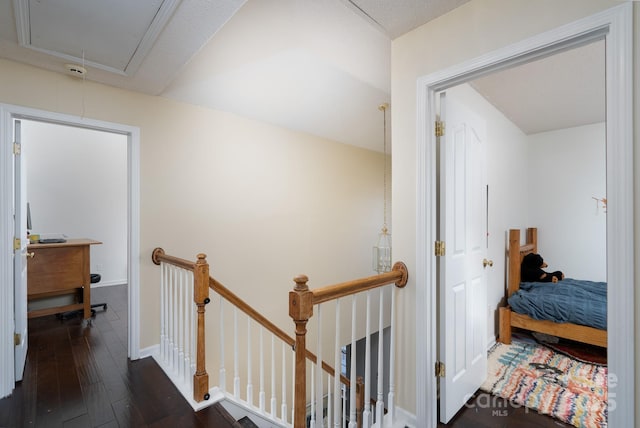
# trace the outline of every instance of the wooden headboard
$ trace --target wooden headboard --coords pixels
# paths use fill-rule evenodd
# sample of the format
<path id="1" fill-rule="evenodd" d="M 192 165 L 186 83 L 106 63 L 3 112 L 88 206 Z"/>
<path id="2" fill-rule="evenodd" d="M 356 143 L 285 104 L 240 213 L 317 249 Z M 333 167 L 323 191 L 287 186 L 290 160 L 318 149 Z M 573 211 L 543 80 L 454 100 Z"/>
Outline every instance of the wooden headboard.
<path id="1" fill-rule="evenodd" d="M 508 257 L 509 261 L 508 280 L 508 293 L 507 297 L 509 297 L 519 289 L 521 274 L 520 270 L 523 257 L 530 253 L 537 253 L 537 228 L 528 228 L 526 231 L 526 243 L 523 245 L 520 244 L 520 229 L 509 229 L 509 242 Z"/>

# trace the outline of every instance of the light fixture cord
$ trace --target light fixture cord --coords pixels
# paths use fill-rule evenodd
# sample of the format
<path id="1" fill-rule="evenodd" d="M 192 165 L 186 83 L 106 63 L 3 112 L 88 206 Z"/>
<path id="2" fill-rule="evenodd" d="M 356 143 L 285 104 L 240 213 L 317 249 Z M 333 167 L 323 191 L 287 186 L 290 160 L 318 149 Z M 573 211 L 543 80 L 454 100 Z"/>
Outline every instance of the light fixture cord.
<path id="1" fill-rule="evenodd" d="M 387 143 L 386 138 L 387 134 L 386 127 L 386 111 L 388 105 L 384 104 L 380 107 L 383 112 L 383 152 L 384 156 L 383 158 L 384 164 L 383 171 L 384 175 L 383 182 L 383 197 L 384 201 L 383 210 L 383 227 L 386 233 L 387 227 L 387 153 L 386 149 Z"/>

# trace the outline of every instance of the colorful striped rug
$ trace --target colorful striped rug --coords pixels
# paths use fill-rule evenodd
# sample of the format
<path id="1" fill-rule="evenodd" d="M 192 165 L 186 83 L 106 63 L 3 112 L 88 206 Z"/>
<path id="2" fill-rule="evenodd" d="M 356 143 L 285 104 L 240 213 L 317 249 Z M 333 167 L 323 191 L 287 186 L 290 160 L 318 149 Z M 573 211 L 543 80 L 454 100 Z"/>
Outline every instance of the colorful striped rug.
<path id="1" fill-rule="evenodd" d="M 498 343 L 490 350 L 488 361 L 488 378 L 480 388 L 484 391 L 508 400 L 515 404 L 552 416 L 566 423 L 578 427 L 593 428 L 602 428 L 607 426 L 608 399 L 607 388 L 607 367 L 581 362 L 542 346 L 532 341 L 513 339 L 511 346 Z"/>

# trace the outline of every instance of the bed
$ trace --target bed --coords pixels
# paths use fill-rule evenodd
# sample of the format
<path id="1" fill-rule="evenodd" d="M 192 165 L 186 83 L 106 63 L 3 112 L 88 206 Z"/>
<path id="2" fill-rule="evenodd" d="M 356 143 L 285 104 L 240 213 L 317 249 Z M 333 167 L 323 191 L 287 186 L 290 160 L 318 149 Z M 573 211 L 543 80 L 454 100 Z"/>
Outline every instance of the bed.
<path id="1" fill-rule="evenodd" d="M 599 328 L 568 322 L 556 322 L 548 320 L 539 320 L 515 311 L 508 305 L 499 309 L 499 341 L 506 344 L 511 343 L 511 332 L 514 327 L 576 341 L 607 348 L 606 313 L 606 289 L 604 299 L 605 320 L 603 325 Z M 526 244 L 520 245 L 520 229 L 513 229 L 509 230 L 508 269 L 508 282 L 507 299 L 514 295 L 521 287 L 520 274 L 520 267 L 522 259 L 527 253 L 537 253 L 537 228 L 527 228 L 526 233 Z"/>

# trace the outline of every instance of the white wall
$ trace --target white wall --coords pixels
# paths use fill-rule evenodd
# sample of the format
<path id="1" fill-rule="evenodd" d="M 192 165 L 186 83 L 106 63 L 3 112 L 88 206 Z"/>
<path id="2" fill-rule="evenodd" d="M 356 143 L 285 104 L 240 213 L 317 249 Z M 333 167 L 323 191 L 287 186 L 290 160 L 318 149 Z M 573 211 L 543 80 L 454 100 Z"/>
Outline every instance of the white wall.
<path id="1" fill-rule="evenodd" d="M 33 233 L 62 233 L 71 238 L 88 238 L 102 241 L 101 245 L 91 246 L 91 272 L 102 274 L 101 282 L 92 286 L 127 284 L 127 136 L 35 121 L 22 120 L 23 151 L 25 155 L 27 170 L 27 199 L 30 203 Z"/>
<path id="2" fill-rule="evenodd" d="M 606 198 L 606 143 L 604 123 L 549 132 L 541 133 L 529 136 L 528 189 L 529 217 L 531 224 L 538 227 L 539 252 L 549 265 L 548 271 L 562 270 L 567 277 L 606 282 L 606 212 L 593 198 Z"/>

